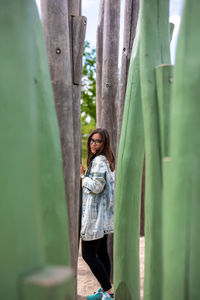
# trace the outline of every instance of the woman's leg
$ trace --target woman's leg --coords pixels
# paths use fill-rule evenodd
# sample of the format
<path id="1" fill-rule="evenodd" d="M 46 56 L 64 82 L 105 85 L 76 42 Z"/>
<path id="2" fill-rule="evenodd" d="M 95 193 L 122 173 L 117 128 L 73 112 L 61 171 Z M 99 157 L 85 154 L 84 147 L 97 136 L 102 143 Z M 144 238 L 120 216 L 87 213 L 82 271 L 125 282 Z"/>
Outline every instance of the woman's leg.
<path id="1" fill-rule="evenodd" d="M 109 280 L 110 278 L 111 267 L 110 258 L 108 253 L 107 242 L 107 235 L 105 235 L 101 240 L 101 241 L 97 250 L 97 255 L 99 259 L 100 259 L 104 266 L 107 272 Z"/>
<path id="2" fill-rule="evenodd" d="M 101 260 L 97 257 L 97 254 L 98 248 L 101 243 L 103 238 L 101 239 L 90 241 L 83 241 L 82 239 L 82 256 L 83 258 L 89 266 L 92 272 L 96 278 L 99 282 L 104 291 L 106 291 L 112 288 L 107 272 L 107 271 L 104 265 Z"/>

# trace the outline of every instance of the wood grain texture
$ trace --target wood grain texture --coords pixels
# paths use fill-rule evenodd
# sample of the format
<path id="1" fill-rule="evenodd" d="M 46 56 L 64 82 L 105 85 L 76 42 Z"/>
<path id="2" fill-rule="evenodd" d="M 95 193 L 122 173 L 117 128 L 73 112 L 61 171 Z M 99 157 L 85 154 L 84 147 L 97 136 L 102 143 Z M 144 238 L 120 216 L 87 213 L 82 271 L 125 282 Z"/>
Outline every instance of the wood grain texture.
<path id="1" fill-rule="evenodd" d="M 74 230 L 77 224 L 74 224 L 75 206 L 75 192 L 74 187 L 75 183 L 74 152 L 74 129 L 73 122 L 72 89 L 72 81 L 70 48 L 69 27 L 68 6 L 66 1 L 56 1 L 50 0 L 51 1 L 41 0 L 42 14 L 42 19 L 46 43 L 52 83 L 54 93 L 54 97 L 58 120 L 60 131 L 60 136 L 62 148 L 63 166 L 66 194 L 66 198 L 68 209 L 71 249 L 72 264 L 75 268 L 76 262 L 76 255 L 74 251 L 74 245 L 76 245 L 74 238 Z"/>
<path id="2" fill-rule="evenodd" d="M 81 158 L 81 130 L 80 125 L 81 115 L 80 106 L 81 86 L 82 64 L 82 59 L 86 25 L 86 18 L 81 16 L 81 1 L 50 1 L 42 0 L 41 4 L 42 8 L 42 18 L 47 48 L 56 108 L 60 130 L 60 135 L 62 147 L 63 161 L 63 166 L 66 194 L 66 199 L 68 207 L 69 224 L 70 232 L 70 241 L 72 265 L 76 274 L 78 253 L 80 213 L 80 190 L 79 169 Z"/>
<path id="3" fill-rule="evenodd" d="M 117 145 L 118 147 L 121 131 L 121 129 L 123 116 L 125 97 L 127 84 L 128 74 L 131 56 L 133 43 L 135 36 L 137 23 L 138 19 L 139 9 L 139 0 L 127 0 L 126 2 L 125 0 L 124 21 L 123 46 L 122 48 L 123 48 L 121 56 L 121 61 L 120 78 L 118 86 L 118 90 L 116 103 L 117 107 Z"/>
<path id="4" fill-rule="evenodd" d="M 97 85 L 97 127 L 102 127 L 107 129 L 109 133 L 111 140 L 112 147 L 114 152 L 116 152 L 116 136 L 117 132 L 116 105 L 116 97 L 118 82 L 118 60 L 119 38 L 120 12 L 120 1 L 113 0 L 109 1 L 100 1 L 100 12 L 98 29 L 97 42 L 97 71 L 99 72 L 96 83 Z"/>

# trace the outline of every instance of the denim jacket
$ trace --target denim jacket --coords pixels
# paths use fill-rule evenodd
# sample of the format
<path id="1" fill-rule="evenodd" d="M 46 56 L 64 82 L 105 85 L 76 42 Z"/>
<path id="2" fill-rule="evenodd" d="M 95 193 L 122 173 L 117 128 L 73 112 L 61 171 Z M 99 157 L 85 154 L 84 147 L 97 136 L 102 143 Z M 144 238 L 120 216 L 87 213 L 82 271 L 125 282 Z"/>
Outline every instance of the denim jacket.
<path id="1" fill-rule="evenodd" d="M 85 177 L 82 182 L 82 210 L 81 231 L 81 235 L 82 239 L 87 241 L 102 238 L 106 234 L 113 232 L 114 224 L 114 183 L 114 172 L 112 172 L 110 168 L 109 163 L 105 156 L 99 155 L 94 158 L 90 164 L 88 171 Z"/>

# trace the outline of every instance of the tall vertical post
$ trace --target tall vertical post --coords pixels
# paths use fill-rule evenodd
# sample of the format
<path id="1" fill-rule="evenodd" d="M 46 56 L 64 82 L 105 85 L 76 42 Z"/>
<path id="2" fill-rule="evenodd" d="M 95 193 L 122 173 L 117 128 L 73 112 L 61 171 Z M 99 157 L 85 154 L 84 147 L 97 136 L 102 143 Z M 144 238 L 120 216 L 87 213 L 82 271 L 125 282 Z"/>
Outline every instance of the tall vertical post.
<path id="1" fill-rule="evenodd" d="M 57 1 L 49 0 L 42 0 L 42 18 L 49 62 L 55 102 L 60 130 L 60 135 L 62 147 L 63 165 L 66 194 L 66 199 L 68 207 L 69 224 L 70 232 L 70 242 L 72 265 L 76 274 L 77 266 L 79 239 L 80 195 L 80 188 L 79 169 L 81 158 L 81 130 L 80 126 L 81 122 L 80 99 L 81 91 L 82 59 L 86 26 L 86 18 L 80 16 L 81 8 L 81 1 L 67 1 L 61 0 Z"/>
<path id="2" fill-rule="evenodd" d="M 200 174 L 200 136 L 199 134 L 200 122 L 199 114 L 200 110 L 200 103 L 199 99 L 200 89 L 199 81 L 200 73 L 200 63 L 199 59 L 200 45 L 200 39 L 199 32 L 200 20 L 199 15 L 200 5 L 200 1 L 193 1 L 192 6 L 190 1 L 186 0 L 185 2 L 180 30 L 176 56 L 176 63 L 174 73 L 174 85 L 172 93 L 172 103 L 170 133 L 170 159 L 164 180 L 164 204 L 163 213 L 164 217 L 163 232 L 164 239 L 163 244 L 163 251 L 164 259 L 163 265 L 164 269 L 163 300 L 200 299 L 200 288 L 199 284 L 200 270 L 199 254 L 200 252 L 200 242 L 198 237 L 200 229 L 199 215 L 200 205 L 200 186 L 199 182 Z"/>
<path id="3" fill-rule="evenodd" d="M 116 115 L 117 111 L 116 102 L 116 98 L 118 82 L 118 62 L 119 40 L 120 12 L 120 0 L 113 0 L 109 1 L 101 0 L 100 2 L 99 21 L 97 32 L 97 52 L 96 67 L 97 77 L 96 83 L 97 123 L 97 127 L 102 127 L 107 129 L 109 133 L 111 141 L 112 149 L 116 155 L 117 133 L 117 119 Z M 113 235 L 110 235 L 108 241 L 109 253 L 112 259 L 113 256 Z M 111 277 L 113 275 L 111 270 Z"/>
<path id="4" fill-rule="evenodd" d="M 124 106 L 125 99 L 129 68 L 132 50 L 134 38 L 135 38 L 137 22 L 138 22 L 139 4 L 139 0 L 127 0 L 129 1 L 125 1 L 124 18 L 124 25 L 123 42 L 120 73 L 120 78 L 118 86 L 118 90 L 116 103 L 117 107 L 117 149 L 118 147 L 121 132 L 122 120 L 123 116 Z"/>
<path id="5" fill-rule="evenodd" d="M 42 18 L 44 33 L 46 41 L 47 51 L 53 89 L 55 103 L 58 119 L 60 131 L 60 137 L 62 146 L 63 168 L 65 183 L 67 206 L 68 204 L 68 212 L 70 233 L 71 253 L 73 268 L 76 263 L 76 251 L 74 251 L 74 246 L 76 243 L 73 232 L 74 226 L 77 226 L 74 224 L 75 202 L 75 179 L 74 156 L 74 137 L 73 118 L 72 95 L 72 78 L 71 67 L 70 46 L 69 33 L 68 10 L 68 6 L 67 2 L 63 0 L 57 1 L 49 0 L 51 1 L 42 0 L 41 2 Z"/>
<path id="6" fill-rule="evenodd" d="M 169 1 L 163 0 L 151 0 L 149 1 L 141 0 L 141 31 L 140 66 L 141 86 L 145 139 L 145 157 L 146 173 L 145 196 L 145 267 L 144 290 L 144 300 L 150 300 L 161 299 L 163 270 L 162 267 L 162 240 L 161 229 L 162 223 L 161 219 L 162 211 L 162 179 L 161 154 L 159 132 L 159 124 L 157 104 L 155 73 L 155 67 L 163 63 L 170 64 L 169 45 Z"/>
<path id="7" fill-rule="evenodd" d="M 116 152 L 117 121 L 116 114 L 116 97 L 118 82 L 118 63 L 119 41 L 120 12 L 120 1 L 116 0 L 106 1 L 102 0 L 100 3 L 100 10 L 98 30 L 97 41 L 97 70 L 98 74 L 96 83 L 97 85 L 97 127 L 103 127 L 107 129 L 110 135 L 113 151 Z"/>
<path id="8" fill-rule="evenodd" d="M 79 195 L 80 185 L 79 175 L 80 155 L 80 151 L 81 147 L 80 142 L 80 97 L 81 89 L 82 57 L 86 25 L 86 18 L 80 16 L 81 5 L 80 1 L 51 1 L 41 0 L 42 10 L 42 18 L 50 68 L 56 108 L 60 130 L 60 135 L 62 147 L 64 176 L 65 180 L 66 194 L 66 198 L 68 206 L 69 217 L 70 239 L 72 263 L 75 270 L 77 266 L 79 227 L 79 203 L 80 199 Z"/>
<path id="9" fill-rule="evenodd" d="M 81 222 L 79 221 L 80 215 L 79 211 L 80 209 L 80 174 L 81 152 L 81 91 L 82 69 L 82 60 L 84 48 L 84 44 L 86 29 L 87 20 L 86 17 L 81 16 L 81 0 L 69 0 L 68 3 L 69 32 L 71 62 L 72 84 L 72 100 L 73 120 L 73 124 L 74 154 L 74 163 L 75 181 L 75 185 L 74 189 L 75 193 L 75 202 L 74 204 L 75 208 L 74 215 L 76 227 L 74 227 L 73 232 L 74 233 L 78 243 L 79 243 L 79 226 L 77 225 Z M 78 254 L 76 251 L 76 255 Z M 77 257 L 76 262 L 77 264 Z"/>
<path id="10" fill-rule="evenodd" d="M 141 189 L 144 152 L 144 135 L 141 98 L 139 65 L 140 29 L 138 21 L 137 33 L 134 43 L 130 65 L 128 79 L 121 135 L 119 149 L 116 182 L 115 207 L 115 225 L 114 248 L 114 276 L 115 298 L 117 300 L 125 299 L 132 300 L 140 300 L 139 267 L 139 239 L 140 209 Z"/>
<path id="11" fill-rule="evenodd" d="M 58 123 L 56 115 L 43 35 L 41 25 L 34 0 L 24 1 L 19 0 L 2 2 L 0 13 L 0 40 L 1 44 L 0 55 L 1 68 L 0 73 L 0 131 L 1 137 L 0 162 L 1 166 L 0 173 L 1 189 L 0 216 L 0 234 L 1 238 L 0 257 L 0 290 L 1 298 L 5 300 L 22 300 L 21 284 L 25 275 L 39 269 L 47 264 L 65 267 L 70 264 L 70 258 L 68 246 L 68 229 L 61 152 Z"/>
<path id="12" fill-rule="evenodd" d="M 168 157 L 169 155 L 169 131 L 170 123 L 171 101 L 171 94 L 173 79 L 173 66 L 171 65 L 163 65 L 156 67 L 156 78 L 157 100 L 158 104 L 159 124 L 159 130 L 161 149 L 161 158 Z"/>

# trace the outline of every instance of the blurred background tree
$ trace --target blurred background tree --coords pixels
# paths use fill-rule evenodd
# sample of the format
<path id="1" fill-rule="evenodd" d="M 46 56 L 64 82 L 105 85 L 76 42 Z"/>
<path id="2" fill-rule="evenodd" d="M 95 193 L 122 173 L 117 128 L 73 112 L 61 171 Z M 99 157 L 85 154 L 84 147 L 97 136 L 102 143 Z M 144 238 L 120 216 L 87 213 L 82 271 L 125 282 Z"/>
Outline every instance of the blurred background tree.
<path id="1" fill-rule="evenodd" d="M 95 48 L 92 48 L 89 42 L 85 41 L 84 51 L 83 56 L 83 72 L 82 81 L 81 104 L 81 129 L 82 137 L 87 137 L 87 136 L 96 126 L 96 52 Z"/>
<path id="2" fill-rule="evenodd" d="M 82 146 L 82 162 L 86 167 L 87 145 L 87 140 L 88 136 L 96 127 L 96 52 L 95 48 L 92 48 L 89 42 L 85 41 L 84 51 L 83 56 L 83 71 L 82 80 L 81 103 L 81 124 Z"/>

